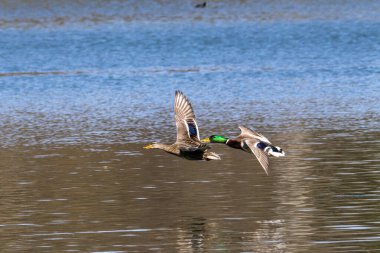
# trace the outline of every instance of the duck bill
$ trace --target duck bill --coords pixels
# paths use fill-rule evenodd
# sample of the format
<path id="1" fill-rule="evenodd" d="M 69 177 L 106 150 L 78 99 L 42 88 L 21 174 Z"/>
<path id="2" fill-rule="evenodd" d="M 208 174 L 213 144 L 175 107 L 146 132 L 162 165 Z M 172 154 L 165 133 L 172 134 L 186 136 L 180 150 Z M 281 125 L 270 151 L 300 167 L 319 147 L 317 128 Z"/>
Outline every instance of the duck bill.
<path id="1" fill-rule="evenodd" d="M 152 149 L 153 147 L 153 145 L 151 144 L 148 145 L 143 147 L 145 149 Z"/>
<path id="2" fill-rule="evenodd" d="M 200 140 L 202 141 L 200 142 L 206 143 L 210 143 L 210 138 L 205 138 Z"/>

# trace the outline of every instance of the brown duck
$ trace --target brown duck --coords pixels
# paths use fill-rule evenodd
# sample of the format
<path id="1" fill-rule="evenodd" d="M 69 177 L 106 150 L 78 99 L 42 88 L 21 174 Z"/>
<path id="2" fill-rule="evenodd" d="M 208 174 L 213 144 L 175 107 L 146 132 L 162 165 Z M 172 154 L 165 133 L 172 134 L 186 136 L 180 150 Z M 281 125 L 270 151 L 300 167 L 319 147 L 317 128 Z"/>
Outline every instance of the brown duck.
<path id="1" fill-rule="evenodd" d="M 220 156 L 213 152 L 209 151 L 210 148 L 207 144 L 201 143 L 199 135 L 199 130 L 195 119 L 195 115 L 191 104 L 187 97 L 180 91 L 175 91 L 175 97 L 174 108 L 176 125 L 177 131 L 177 138 L 175 143 L 170 145 L 166 144 L 156 143 L 151 144 L 144 147 L 146 149 L 161 149 L 169 153 L 191 160 L 220 160 Z"/>

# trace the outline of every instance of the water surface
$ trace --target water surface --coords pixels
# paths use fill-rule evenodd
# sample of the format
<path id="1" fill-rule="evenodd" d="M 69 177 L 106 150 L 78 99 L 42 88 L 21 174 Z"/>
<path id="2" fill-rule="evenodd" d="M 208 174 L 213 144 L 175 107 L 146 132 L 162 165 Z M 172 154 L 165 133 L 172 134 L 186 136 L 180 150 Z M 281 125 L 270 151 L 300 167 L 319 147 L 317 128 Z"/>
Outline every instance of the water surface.
<path id="1" fill-rule="evenodd" d="M 349 1 L 339 4 L 295 1 L 284 3 L 211 2 L 205 10 L 194 9 L 195 2 L 188 2 L 180 7 L 171 2 L 166 3 L 167 9 L 157 8 L 162 3 L 104 2 L 84 6 L 74 1 L 72 5 L 55 2 L 62 12 L 58 15 L 55 8 L 41 9 L 39 5 L 13 5 L 4 0 L 0 13 L 0 141 L 1 180 L 0 249 L 5 252 L 210 252 L 374 252 L 380 247 L 379 192 L 380 52 L 380 31 L 375 2 L 365 0 L 359 4 Z M 181 90 L 192 100 L 202 138 L 214 134 L 237 135 L 239 123 L 256 129 L 286 151 L 286 158 L 271 160 L 271 175 L 267 176 L 252 155 L 220 145 L 213 146 L 214 151 L 221 154 L 223 161 L 188 161 L 157 150 L 143 150 L 143 146 L 153 141 L 169 143 L 175 140 L 173 109 L 174 92 L 177 88 Z"/>

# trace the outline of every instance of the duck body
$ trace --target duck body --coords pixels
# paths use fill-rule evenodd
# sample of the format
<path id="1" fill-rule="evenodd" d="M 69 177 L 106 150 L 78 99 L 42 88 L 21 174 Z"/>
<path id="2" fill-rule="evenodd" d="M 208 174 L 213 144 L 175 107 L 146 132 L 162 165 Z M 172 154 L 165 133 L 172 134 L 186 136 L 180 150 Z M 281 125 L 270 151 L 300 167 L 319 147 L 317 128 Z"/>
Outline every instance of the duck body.
<path id="1" fill-rule="evenodd" d="M 225 144 L 230 147 L 232 148 L 239 149 L 243 149 L 241 140 L 235 139 L 227 139 L 226 143 Z"/>
<path id="2" fill-rule="evenodd" d="M 207 6 L 207 2 L 204 2 L 200 4 L 196 4 L 195 7 L 196 8 L 205 8 Z"/>
<path id="3" fill-rule="evenodd" d="M 204 144 L 194 145 L 185 145 L 181 144 L 179 145 L 175 143 L 170 145 L 169 144 L 153 143 L 143 148 L 148 149 L 153 149 L 151 148 L 159 149 L 163 150 L 171 154 L 182 157 L 189 160 L 207 160 L 205 161 L 214 160 L 218 160 L 219 156 L 213 152 L 211 152 L 207 149 L 211 148 L 209 146 Z"/>
<path id="4" fill-rule="evenodd" d="M 202 144 L 196 147 L 185 148 L 181 147 L 180 150 L 180 156 L 181 156 L 189 160 L 213 160 L 213 159 L 209 157 L 213 157 L 213 153 L 207 150 L 210 148 L 208 145 Z"/>
<path id="5" fill-rule="evenodd" d="M 193 160 L 220 160 L 219 155 L 213 152 L 209 151 L 210 147 L 200 141 L 198 127 L 195 119 L 195 115 L 191 104 L 187 97 L 180 91 L 176 91 L 175 96 L 175 101 L 174 105 L 175 117 L 177 132 L 177 139 L 175 143 L 168 145 L 169 144 L 155 143 L 151 144 L 144 147 L 146 149 L 150 149 L 154 148 L 163 150 L 171 154 L 179 156 L 186 159 Z"/>
<path id="6" fill-rule="evenodd" d="M 269 161 L 268 156 L 272 156 L 277 157 L 285 156 L 285 152 L 279 147 L 273 145 L 266 137 L 259 133 L 243 126 L 239 126 L 241 134 L 235 138 L 227 138 L 223 136 L 219 135 L 213 135 L 208 138 L 201 140 L 204 142 L 219 143 L 223 143 L 231 148 L 240 149 L 246 152 L 254 154 L 260 163 L 266 173 L 268 174 L 269 165 Z"/>

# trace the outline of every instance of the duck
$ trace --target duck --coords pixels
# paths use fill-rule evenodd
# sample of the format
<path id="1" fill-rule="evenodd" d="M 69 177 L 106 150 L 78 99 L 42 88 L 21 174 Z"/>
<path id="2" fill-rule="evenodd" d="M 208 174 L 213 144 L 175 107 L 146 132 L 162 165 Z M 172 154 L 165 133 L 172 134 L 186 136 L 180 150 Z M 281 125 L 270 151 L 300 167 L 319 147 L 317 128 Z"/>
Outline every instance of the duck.
<path id="1" fill-rule="evenodd" d="M 241 133 L 237 137 L 233 138 L 228 138 L 221 135 L 211 135 L 210 137 L 200 140 L 204 143 L 222 143 L 232 148 L 240 149 L 246 152 L 254 154 L 264 170 L 267 175 L 269 175 L 269 156 L 280 157 L 286 156 L 283 149 L 277 146 L 275 146 L 263 135 L 255 131 L 243 126 L 239 126 Z"/>
<path id="2" fill-rule="evenodd" d="M 207 6 L 207 2 L 204 2 L 202 3 L 197 4 L 193 7 L 198 8 L 205 8 Z"/>
<path id="3" fill-rule="evenodd" d="M 220 156 L 215 153 L 210 151 L 211 147 L 207 144 L 201 142 L 200 139 L 199 131 L 194 112 L 193 108 L 189 100 L 181 91 L 177 90 L 175 93 L 174 107 L 177 135 L 176 142 L 172 144 L 153 143 L 148 145 L 143 148 L 148 149 L 160 149 L 165 151 L 171 154 L 190 160 L 204 160 L 208 161 L 213 160 L 221 160 Z"/>

